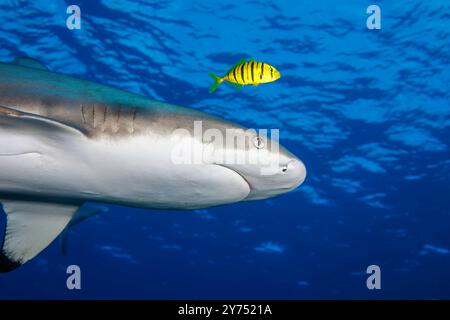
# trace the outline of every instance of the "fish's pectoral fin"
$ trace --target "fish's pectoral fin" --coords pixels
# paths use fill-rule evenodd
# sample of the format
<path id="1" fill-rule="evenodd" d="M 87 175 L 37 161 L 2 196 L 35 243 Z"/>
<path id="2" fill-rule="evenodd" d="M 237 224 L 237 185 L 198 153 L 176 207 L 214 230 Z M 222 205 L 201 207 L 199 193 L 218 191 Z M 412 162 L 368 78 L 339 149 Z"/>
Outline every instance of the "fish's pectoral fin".
<path id="1" fill-rule="evenodd" d="M 92 204 L 86 205 L 86 204 L 79 208 L 76 212 L 72 217 L 70 221 L 61 233 L 59 239 L 60 249 L 63 255 L 67 255 L 67 251 L 68 235 L 70 228 L 92 217 L 104 212 L 108 211 L 108 207 L 97 205 L 90 205 Z"/>
<path id="2" fill-rule="evenodd" d="M 47 133 L 50 129 L 53 134 L 60 133 L 82 135 L 87 135 L 79 129 L 53 119 L 30 113 L 20 111 L 12 107 L 8 107 L 0 105 L 0 127 L 17 129 L 24 131 L 28 129 L 33 131 L 35 133 L 42 133 L 44 129 Z"/>
<path id="3" fill-rule="evenodd" d="M 0 200 L 6 215 L 6 228 L 2 246 L 0 250 L 0 272 L 7 272 L 12 271 L 37 255 L 49 245 L 60 233 L 66 226 L 79 206 L 75 205 L 62 204 L 32 201 L 4 200 Z"/>
<path id="4" fill-rule="evenodd" d="M 31 68 L 48 71 L 48 68 L 41 62 L 35 59 L 28 57 L 18 57 L 14 59 L 12 63 L 13 64 L 26 67 Z"/>
<path id="5" fill-rule="evenodd" d="M 241 90 L 244 85 L 234 83 L 230 82 L 228 82 L 230 85 L 239 90 Z"/>

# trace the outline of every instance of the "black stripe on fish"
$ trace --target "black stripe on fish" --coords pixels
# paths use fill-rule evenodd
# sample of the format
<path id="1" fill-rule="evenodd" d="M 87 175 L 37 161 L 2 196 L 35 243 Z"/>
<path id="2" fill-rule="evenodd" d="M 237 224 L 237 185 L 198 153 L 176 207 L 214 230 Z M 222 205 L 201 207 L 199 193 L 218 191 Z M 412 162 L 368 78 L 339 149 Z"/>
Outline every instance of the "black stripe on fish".
<path id="1" fill-rule="evenodd" d="M 233 68 L 233 76 L 236 83 L 238 83 L 236 76 L 236 69 L 238 67 Z"/>
<path id="2" fill-rule="evenodd" d="M 254 63 L 256 62 L 252 61 L 251 66 L 251 74 L 252 82 L 254 82 Z"/>
<path id="3" fill-rule="evenodd" d="M 264 79 L 263 78 L 264 72 L 264 65 L 266 64 L 262 63 L 261 66 L 260 80 Z"/>

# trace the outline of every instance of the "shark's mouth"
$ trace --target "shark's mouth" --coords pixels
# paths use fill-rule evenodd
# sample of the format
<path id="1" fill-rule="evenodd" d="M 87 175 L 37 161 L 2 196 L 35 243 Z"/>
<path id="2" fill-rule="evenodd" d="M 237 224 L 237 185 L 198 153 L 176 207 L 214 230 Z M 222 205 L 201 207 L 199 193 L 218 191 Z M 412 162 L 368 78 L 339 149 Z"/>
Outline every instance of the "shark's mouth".
<path id="1" fill-rule="evenodd" d="M 247 184 L 249 189 L 249 193 L 247 195 L 242 201 L 247 201 L 263 199 L 273 196 L 278 194 L 278 192 L 273 193 L 261 193 L 261 191 L 254 188 L 248 179 L 242 174 L 236 170 L 226 165 L 216 163 L 215 165 L 225 168 L 232 171 L 242 178 L 243 181 Z"/>
<path id="2" fill-rule="evenodd" d="M 251 184 L 245 176 L 244 176 L 239 172 L 232 168 L 222 164 L 214 163 L 216 165 L 225 168 L 234 172 L 242 178 L 244 182 L 248 185 L 250 191 L 249 194 L 250 195 L 253 189 L 252 185 Z"/>

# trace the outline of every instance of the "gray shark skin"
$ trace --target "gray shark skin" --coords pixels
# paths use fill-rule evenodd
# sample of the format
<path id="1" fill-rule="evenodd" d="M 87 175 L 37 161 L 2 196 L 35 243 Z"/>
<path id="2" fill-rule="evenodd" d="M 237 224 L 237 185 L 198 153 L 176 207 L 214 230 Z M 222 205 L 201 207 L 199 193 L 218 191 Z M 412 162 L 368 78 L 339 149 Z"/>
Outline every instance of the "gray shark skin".
<path id="1" fill-rule="evenodd" d="M 66 227 L 79 209 L 89 201 L 152 209 L 187 210 L 271 197 L 293 190 L 305 180 L 306 170 L 302 162 L 275 141 L 267 140 L 263 147 L 250 144 L 236 151 L 224 145 L 216 146 L 195 137 L 195 122 L 201 121 L 203 131 L 213 129 L 225 135 L 231 132 L 251 141 L 259 136 L 242 127 L 225 120 L 191 109 L 159 102 L 111 87 L 51 72 L 38 62 L 30 59 L 18 59 L 12 64 L 0 63 L 0 201 L 7 217 L 5 236 L 0 254 L 0 272 L 11 271 L 37 255 L 51 243 Z M 199 163 L 173 163 L 173 149 L 180 144 L 180 129 L 191 134 L 188 139 L 191 143 L 226 153 L 240 152 L 246 154 L 256 153 L 266 159 L 275 170 L 273 174 L 263 175 L 259 164 L 234 164 L 203 160 Z"/>

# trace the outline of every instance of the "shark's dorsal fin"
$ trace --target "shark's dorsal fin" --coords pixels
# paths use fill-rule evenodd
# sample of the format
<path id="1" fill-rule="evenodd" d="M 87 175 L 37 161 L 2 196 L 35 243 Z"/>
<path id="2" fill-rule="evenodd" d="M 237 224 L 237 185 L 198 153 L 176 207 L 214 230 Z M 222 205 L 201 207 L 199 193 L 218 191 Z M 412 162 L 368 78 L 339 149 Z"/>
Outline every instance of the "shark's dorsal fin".
<path id="1" fill-rule="evenodd" d="M 0 250 L 0 272 L 8 272 L 18 267 L 34 257 L 47 247 L 60 233 L 67 225 L 78 207 L 75 205 L 59 204 L 42 202 L 10 200 L 1 200 L 2 205 L 7 217 L 6 222 L 6 229 L 3 244 Z"/>
<path id="2" fill-rule="evenodd" d="M 17 65 L 32 68 L 37 69 L 44 70 L 48 71 L 48 69 L 44 64 L 37 60 L 32 58 L 26 57 L 16 57 L 12 63 Z"/>

